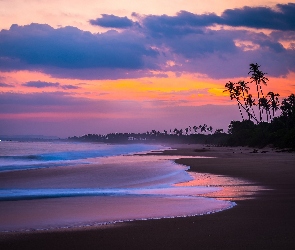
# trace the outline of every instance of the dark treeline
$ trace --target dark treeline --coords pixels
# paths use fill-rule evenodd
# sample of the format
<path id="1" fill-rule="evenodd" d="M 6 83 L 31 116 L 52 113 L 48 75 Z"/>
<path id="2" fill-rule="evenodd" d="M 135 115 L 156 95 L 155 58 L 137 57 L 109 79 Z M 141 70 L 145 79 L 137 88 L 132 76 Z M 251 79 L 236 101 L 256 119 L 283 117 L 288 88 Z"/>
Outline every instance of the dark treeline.
<path id="1" fill-rule="evenodd" d="M 261 122 L 257 124 L 250 120 L 236 121 L 232 121 L 229 126 L 229 131 L 230 136 L 228 142 L 229 145 L 236 146 L 253 146 L 263 147 L 267 145 L 273 145 L 274 147 L 285 148 L 290 148 L 295 149 L 295 95 L 291 94 L 288 98 L 284 99 L 282 103 L 280 108 L 282 112 L 280 116 L 273 118 L 271 122 Z"/>
<path id="2" fill-rule="evenodd" d="M 145 133 L 111 133 L 104 135 L 93 134 L 89 134 L 78 137 L 74 136 L 67 139 L 71 140 L 83 141 L 92 142 L 115 143 L 180 143 L 190 143 L 188 144 L 198 143 L 222 145 L 225 145 L 226 141 L 228 138 L 228 134 L 224 133 L 222 129 L 217 129 L 213 132 L 212 126 L 205 125 L 194 126 L 190 126 L 186 128 L 182 129 L 176 129 L 165 130 L 162 132 L 156 130 L 148 131 Z"/>
<path id="3" fill-rule="evenodd" d="M 226 88 L 225 92 L 228 92 L 231 100 L 236 100 L 241 115 L 242 121 L 233 121 L 230 123 L 228 132 L 230 136 L 227 143 L 233 146 L 252 146 L 263 147 L 267 145 L 272 145 L 281 148 L 290 148 L 295 149 L 295 95 L 292 94 L 280 102 L 278 93 L 268 92 L 266 96 L 261 85 L 266 85 L 268 80 L 265 73 L 260 70 L 260 65 L 256 64 L 250 64 L 250 70 L 248 74 L 251 74 L 250 82 L 240 81 L 236 83 L 230 82 L 226 83 Z M 247 85 L 253 82 L 256 86 L 257 102 L 254 98 L 253 94 L 249 93 L 250 89 Z M 257 111 L 255 112 L 254 106 Z"/>

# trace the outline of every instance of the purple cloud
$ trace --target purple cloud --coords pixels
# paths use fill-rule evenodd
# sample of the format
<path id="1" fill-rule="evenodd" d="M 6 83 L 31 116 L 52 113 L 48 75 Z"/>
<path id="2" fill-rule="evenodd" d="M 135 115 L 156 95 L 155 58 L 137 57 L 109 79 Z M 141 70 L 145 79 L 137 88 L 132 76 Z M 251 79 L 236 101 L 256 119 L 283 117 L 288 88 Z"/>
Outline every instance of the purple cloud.
<path id="1" fill-rule="evenodd" d="M 129 20 L 126 16 L 124 17 L 119 17 L 114 15 L 102 14 L 102 17 L 95 19 L 95 20 L 93 19 L 89 21 L 92 25 L 95 25 L 108 28 L 128 28 L 133 26 L 134 24 L 134 23 L 130 18 Z"/>
<path id="2" fill-rule="evenodd" d="M 0 87 L 14 87 L 14 86 L 10 84 L 2 83 L 0 81 Z"/>
<path id="3" fill-rule="evenodd" d="M 92 21 L 105 27 L 129 27 L 119 32 L 112 30 L 98 34 L 94 34 L 80 30 L 74 27 L 67 27 L 54 29 L 48 25 L 36 24 L 22 26 L 12 25 L 10 29 L 0 31 L 0 70 L 7 71 L 24 69 L 44 72 L 55 77 L 82 79 L 116 79 L 160 76 L 165 77 L 166 71 L 174 71 L 178 76 L 185 72 L 194 73 L 201 73 L 213 78 L 236 77 L 245 75 L 245 69 L 249 63 L 256 62 L 264 65 L 267 72 L 275 76 L 282 76 L 295 71 L 295 52 L 293 43 L 295 35 L 293 30 L 294 18 L 291 14 L 295 4 L 277 5 L 278 11 L 265 7 L 245 7 L 240 9 L 226 10 L 220 17 L 213 13 L 199 15 L 184 11 L 179 12 L 176 16 L 160 15 L 151 15 L 141 16 L 133 13 L 133 17 L 138 19 L 138 26 L 129 18 L 103 14 L 101 18 Z M 275 30 L 268 35 L 244 30 L 215 30 L 208 27 L 217 24 L 226 24 L 234 27 L 241 26 L 256 28 L 270 28 Z M 281 39 L 291 42 L 289 48 L 283 46 Z M 78 87 L 72 86 L 58 86 L 62 88 L 74 89 Z M 242 44 L 246 40 L 250 45 Z M 173 60 L 173 64 L 166 63 Z"/>
<path id="4" fill-rule="evenodd" d="M 22 85 L 27 87 L 42 88 L 53 87 L 60 88 L 65 90 L 74 89 L 79 89 L 80 87 L 73 85 L 61 85 L 61 84 L 57 82 L 53 83 L 54 82 L 35 81 L 30 81 L 23 84 Z"/>
<path id="5" fill-rule="evenodd" d="M 73 85 L 62 85 L 61 88 L 65 90 L 70 89 L 79 89 L 80 87 Z"/>
<path id="6" fill-rule="evenodd" d="M 59 87 L 60 85 L 60 84 L 56 82 L 56 83 L 51 82 L 35 81 L 31 81 L 27 82 L 21 85 L 28 87 L 40 88 L 53 87 Z"/>
<path id="7" fill-rule="evenodd" d="M 115 31 L 110 31 L 100 34 L 92 34 L 89 32 L 85 32 L 73 27 L 69 27 L 54 29 L 48 25 L 36 24 L 33 24 L 24 26 L 12 25 L 9 30 L 2 30 L 0 33 L 0 68 L 7 69 L 7 67 L 20 68 L 55 68 L 53 67 L 68 69 L 103 68 L 109 68 L 138 69 L 145 68 L 144 61 L 144 57 L 155 57 L 158 53 L 144 44 L 137 33 L 119 33 Z"/>
<path id="8" fill-rule="evenodd" d="M 155 35 L 175 36 L 185 34 L 200 32 L 200 28 L 218 24 L 236 27 L 240 26 L 245 27 L 257 28 L 259 29 L 263 28 L 288 31 L 295 30 L 295 3 L 290 3 L 288 4 L 277 4 L 276 7 L 277 10 L 266 7 L 248 7 L 232 9 L 226 9 L 219 17 L 215 13 L 205 14 L 195 14 L 185 11 L 181 11 L 175 16 L 171 16 L 163 15 L 159 16 L 153 15 L 148 15 L 141 18 L 143 25 Z"/>
<path id="9" fill-rule="evenodd" d="M 165 37 L 177 37 L 190 34 L 194 34 L 203 33 L 202 28 L 206 26 L 211 25 L 221 19 L 215 14 L 211 14 L 199 15 L 195 14 L 185 11 L 181 11 L 175 16 L 162 15 L 160 16 L 152 15 L 148 15 L 142 18 L 141 19 L 142 25 L 147 31 L 152 36 L 156 38 Z"/>
<path id="10" fill-rule="evenodd" d="M 279 11 L 266 7 L 246 7 L 239 9 L 229 9 L 223 12 L 221 16 L 222 19 L 221 24 L 224 24 L 232 26 L 241 26 L 255 28 L 264 28 L 278 30 L 295 30 L 295 3 L 290 3 L 286 4 L 277 4 L 276 7 Z"/>

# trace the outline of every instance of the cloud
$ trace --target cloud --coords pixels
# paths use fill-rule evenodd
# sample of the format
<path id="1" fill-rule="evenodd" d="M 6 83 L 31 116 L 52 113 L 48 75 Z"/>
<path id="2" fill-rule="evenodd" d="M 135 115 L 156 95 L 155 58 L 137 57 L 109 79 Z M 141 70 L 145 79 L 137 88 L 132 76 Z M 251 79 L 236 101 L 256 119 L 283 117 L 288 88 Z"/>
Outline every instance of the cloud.
<path id="1" fill-rule="evenodd" d="M 74 27 L 53 28 L 44 24 L 33 24 L 22 26 L 12 25 L 10 29 L 0 31 L 0 71 L 11 71 L 24 69 L 44 72 L 54 77 L 78 79 L 126 79 L 144 77 L 166 77 L 167 72 L 175 72 L 178 76 L 184 73 L 200 73 L 213 78 L 223 78 L 244 76 L 248 64 L 254 62 L 265 65 L 266 71 L 275 76 L 282 76 L 295 71 L 294 31 L 292 31 L 294 17 L 290 14 L 294 8 L 295 4 L 287 4 L 285 5 L 277 5 L 275 9 L 264 7 L 246 7 L 239 9 L 226 10 L 219 16 L 213 13 L 197 15 L 186 11 L 181 11 L 174 16 L 162 15 L 146 15 L 132 14 L 132 18 L 137 19 L 138 22 L 133 22 L 130 18 L 104 14 L 99 18 L 91 20 L 105 27 L 116 28 L 123 27 L 127 28 L 120 31 L 112 30 L 96 34 L 80 30 Z M 212 29 L 214 24 L 258 28 L 268 28 L 277 29 L 268 34 L 254 32 L 250 30 L 230 29 Z M 74 86 L 55 86 L 60 88 L 69 89 L 78 88 Z M 289 47 L 283 45 L 282 40 L 288 41 Z M 38 83 L 39 87 L 49 87 Z M 174 64 L 167 64 L 170 60 Z"/>
<path id="2" fill-rule="evenodd" d="M 130 18 L 129 20 L 126 16 L 124 17 L 119 17 L 114 15 L 102 14 L 102 16 L 101 18 L 93 19 L 89 21 L 92 25 L 95 25 L 108 28 L 126 28 L 131 27 L 135 24 L 134 23 Z"/>
<path id="3" fill-rule="evenodd" d="M 289 3 L 287 4 L 277 4 L 276 6 L 277 10 L 272 9 L 267 7 L 246 7 L 239 9 L 229 9 L 224 11 L 221 16 L 222 19 L 221 24 L 225 24 L 231 26 L 241 26 L 255 28 L 264 28 L 278 30 L 295 30 L 295 3 Z"/>
<path id="4" fill-rule="evenodd" d="M 172 40 L 168 40 L 168 38 L 166 42 L 170 47 L 174 53 L 179 54 L 187 58 L 191 58 L 207 56 L 208 54 L 221 53 L 230 53 L 234 54 L 237 50 L 234 42 L 230 32 L 216 31 L 207 31 L 202 34 L 191 34 L 181 38 Z"/>
<path id="5" fill-rule="evenodd" d="M 22 85 L 27 87 L 40 88 L 46 88 L 51 87 L 60 88 L 65 90 L 72 89 L 79 89 L 80 87 L 73 85 L 61 85 L 61 84 L 57 82 L 53 83 L 54 82 L 35 81 L 30 81 L 23 84 Z"/>
<path id="6" fill-rule="evenodd" d="M 162 16 L 153 15 L 141 16 L 137 14 L 133 14 L 140 19 L 143 26 L 149 31 L 152 36 L 157 37 L 165 36 L 172 37 L 190 34 L 202 33 L 202 28 L 214 25 L 226 25 L 236 27 L 247 27 L 260 29 L 264 28 L 276 30 L 293 31 L 295 30 L 295 3 L 291 3 L 287 4 L 277 4 L 275 9 L 267 7 L 248 7 L 232 9 L 226 9 L 219 17 L 215 13 L 201 14 L 195 14 L 185 11 L 178 12 L 176 16 L 160 15 Z"/>
<path id="7" fill-rule="evenodd" d="M 138 69 L 145 68 L 144 57 L 155 57 L 158 53 L 144 44 L 141 37 L 134 33 L 110 31 L 100 34 L 92 34 L 73 27 L 67 27 L 55 29 L 46 24 L 32 24 L 23 26 L 14 25 L 8 30 L 2 30 L 0 33 L 0 66 L 2 70 L 17 69 L 30 69 L 32 68 L 46 70 L 54 68 L 73 69 L 98 68 L 127 69 Z"/>
<path id="8" fill-rule="evenodd" d="M 147 29 L 151 36 L 156 37 L 177 37 L 189 34 L 203 33 L 203 30 L 201 28 L 212 24 L 216 22 L 220 19 L 216 14 L 209 14 L 199 15 L 195 14 L 185 11 L 181 11 L 175 16 L 171 16 L 163 15 L 159 16 L 153 15 L 148 15 L 142 18 L 141 19 L 142 25 Z"/>
<path id="9" fill-rule="evenodd" d="M 37 81 L 31 81 L 27 82 L 21 85 L 28 87 L 40 88 L 53 87 L 60 87 L 60 84 L 56 82 L 56 83 L 49 82 Z"/>
<path id="10" fill-rule="evenodd" d="M 273 39 L 277 40 L 282 39 L 280 40 L 291 41 L 295 41 L 295 31 L 272 31 L 270 35 Z"/>
<path id="11" fill-rule="evenodd" d="M 10 87 L 14 87 L 14 86 L 10 84 L 2 83 L 0 81 L 0 87 L 5 87 L 3 88 Z"/>
<path id="12" fill-rule="evenodd" d="M 64 85 L 60 87 L 65 90 L 70 89 L 79 89 L 80 87 L 73 85 Z"/>

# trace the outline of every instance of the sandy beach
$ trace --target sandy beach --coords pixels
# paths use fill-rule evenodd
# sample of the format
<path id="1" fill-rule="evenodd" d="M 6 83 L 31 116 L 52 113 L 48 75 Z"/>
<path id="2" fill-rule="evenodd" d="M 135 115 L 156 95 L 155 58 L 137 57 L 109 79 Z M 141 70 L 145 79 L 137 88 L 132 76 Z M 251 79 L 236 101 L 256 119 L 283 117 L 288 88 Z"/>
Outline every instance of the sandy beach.
<path id="1" fill-rule="evenodd" d="M 162 153 L 166 155 L 179 155 L 183 157 L 175 162 L 190 166 L 190 172 L 209 174 L 207 185 L 227 187 L 226 178 L 232 177 L 247 181 L 251 184 L 237 184 L 234 188 L 236 192 L 223 193 L 215 194 L 215 198 L 226 199 L 236 202 L 237 206 L 224 211 L 212 214 L 181 218 L 151 220 L 127 222 L 104 226 L 63 230 L 12 234 L 0 234 L 0 249 L 7 249 L 295 249 L 295 153 L 278 152 L 274 149 L 260 149 L 255 154 L 252 148 L 209 147 L 201 145 L 178 145 L 176 150 L 167 150 Z M 255 189 L 258 185 L 260 190 L 252 193 L 244 190 L 245 185 Z M 184 158 L 187 156 L 209 156 L 214 158 Z M 212 178 L 220 175 L 225 176 L 223 183 L 220 179 Z M 213 182 L 218 179 L 218 183 Z"/>

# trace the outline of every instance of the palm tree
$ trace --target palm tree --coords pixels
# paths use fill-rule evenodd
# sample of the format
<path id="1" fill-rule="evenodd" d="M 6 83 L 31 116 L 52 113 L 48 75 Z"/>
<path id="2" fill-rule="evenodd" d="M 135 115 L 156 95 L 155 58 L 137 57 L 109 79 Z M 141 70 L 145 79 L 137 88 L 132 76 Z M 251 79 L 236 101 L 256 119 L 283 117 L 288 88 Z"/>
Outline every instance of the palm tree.
<path id="1" fill-rule="evenodd" d="M 187 136 L 188 134 L 189 128 L 185 128 L 185 132 Z"/>
<path id="2" fill-rule="evenodd" d="M 278 96 L 280 96 L 277 92 L 277 94 L 272 93 L 274 92 L 270 92 L 267 94 L 270 98 L 270 101 L 272 110 L 272 114 L 273 118 L 276 110 L 277 111 L 279 108 L 279 104 L 280 106 Z"/>
<path id="3" fill-rule="evenodd" d="M 237 83 L 239 91 L 242 93 L 242 96 L 245 101 L 245 95 L 248 94 L 248 90 L 251 89 L 247 86 L 248 82 L 242 81 L 240 81 Z M 250 112 L 249 109 L 247 102 L 245 102 L 246 110 L 246 112 L 248 113 L 249 121 L 251 117 L 251 116 L 249 112 Z M 238 94 L 240 94 L 239 92 Z M 240 107 L 239 108 L 240 110 Z M 241 110 L 240 111 L 241 113 Z M 243 116 L 242 117 L 243 119 Z"/>
<path id="4" fill-rule="evenodd" d="M 294 117 L 295 111 L 295 95 L 293 94 L 292 94 L 286 98 L 282 101 L 281 108 L 283 115 L 283 116 L 287 117 L 291 117 L 293 115 Z"/>
<path id="5" fill-rule="evenodd" d="M 266 112 L 267 120 L 268 123 L 269 119 L 270 109 L 270 104 L 268 99 L 264 97 L 263 97 L 259 99 L 259 104 L 261 108 L 262 106 L 262 114 L 263 112 L 263 108 Z"/>
<path id="6" fill-rule="evenodd" d="M 237 84 L 242 92 L 243 97 L 245 97 L 245 93 L 248 94 L 248 90 L 251 89 L 247 86 L 248 82 L 243 81 L 239 81 Z"/>
<path id="7" fill-rule="evenodd" d="M 251 72 L 252 76 L 249 78 L 253 80 L 250 82 L 255 82 L 257 90 L 258 98 L 259 101 L 260 97 L 260 92 L 262 97 L 263 99 L 264 97 L 262 89 L 261 84 L 262 83 L 266 85 L 267 85 L 267 81 L 269 81 L 270 80 L 266 77 L 264 76 L 268 73 L 265 73 L 259 70 L 259 69 L 261 66 L 256 63 L 251 63 L 250 66 L 250 71 L 247 73 L 250 74 Z M 260 122 L 262 121 L 262 112 L 260 104 L 259 104 L 260 102 L 258 104 L 259 106 Z"/>
<path id="8" fill-rule="evenodd" d="M 213 128 L 214 127 L 210 126 L 207 128 L 207 132 L 208 130 L 212 135 Z"/>
<path id="9" fill-rule="evenodd" d="M 234 83 L 230 81 L 224 85 L 228 89 L 226 89 L 222 92 L 229 92 L 231 100 L 236 99 L 237 103 L 238 101 L 238 106 L 242 119 L 244 120 L 242 109 L 243 109 L 247 112 L 248 116 L 252 118 L 258 123 L 259 123 L 257 119 L 253 110 L 253 115 L 250 111 L 248 106 L 246 106 L 251 104 L 251 108 L 254 104 L 254 100 L 252 100 L 252 96 L 253 95 L 249 95 L 246 97 L 245 98 L 245 93 L 249 93 L 248 92 L 249 87 L 247 86 L 247 82 L 243 81 L 239 81 L 238 83 Z M 246 108 L 241 102 L 241 101 L 240 100 L 242 96 L 245 103 Z M 249 98 L 249 103 L 246 101 L 249 97 L 250 96 L 251 97 L 251 101 Z"/>
<path id="10" fill-rule="evenodd" d="M 201 129 L 201 133 L 204 132 L 205 134 L 207 130 L 207 126 L 205 123 L 204 125 L 200 125 L 199 128 Z"/>
<path id="11" fill-rule="evenodd" d="M 249 117 L 249 121 L 250 120 L 252 116 L 257 122 L 258 123 L 257 119 L 255 115 L 255 113 L 253 107 L 253 106 L 257 105 L 255 103 L 255 99 L 252 99 L 252 94 L 248 94 L 245 98 L 246 99 L 244 99 L 247 111 Z M 250 107 L 252 111 L 251 113 L 250 111 Z"/>
<path id="12" fill-rule="evenodd" d="M 227 89 L 222 92 L 229 92 L 230 94 L 231 101 L 233 99 L 235 99 L 234 93 L 235 91 L 235 83 L 234 83 L 230 81 L 229 82 L 225 84 L 225 86 Z"/>
<path id="13" fill-rule="evenodd" d="M 242 93 L 242 87 L 238 86 L 236 86 L 237 84 L 230 81 L 229 82 L 225 84 L 225 86 L 227 89 L 222 92 L 229 92 L 231 100 L 236 99 L 238 103 L 238 107 L 242 118 L 244 120 L 243 114 L 241 108 L 242 105 L 239 100 Z M 243 108 L 245 109 L 244 106 Z"/>
<path id="14" fill-rule="evenodd" d="M 194 129 L 195 134 L 197 134 L 197 130 L 200 129 L 196 126 L 193 126 L 193 131 Z"/>

